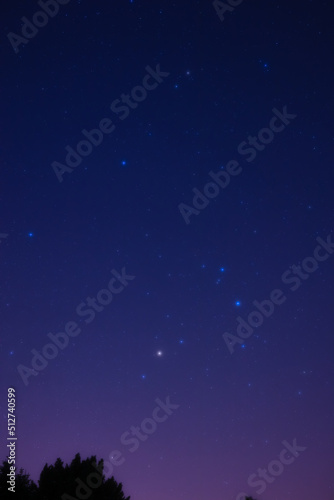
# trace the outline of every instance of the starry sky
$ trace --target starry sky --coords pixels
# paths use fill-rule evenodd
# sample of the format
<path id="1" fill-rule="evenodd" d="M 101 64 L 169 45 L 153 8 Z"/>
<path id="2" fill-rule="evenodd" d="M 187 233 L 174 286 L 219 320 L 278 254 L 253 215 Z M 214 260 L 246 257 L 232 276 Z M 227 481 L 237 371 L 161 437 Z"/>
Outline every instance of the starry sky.
<path id="1" fill-rule="evenodd" d="M 331 1 L 189 1 L 65 0 L 42 10 L 38 2 L 14 0 L 0 5 L 2 76 L 0 106 L 1 221 L 0 232 L 1 272 L 1 460 L 6 459 L 7 387 L 16 389 L 17 461 L 36 481 L 43 466 L 59 457 L 68 463 L 78 451 L 83 458 L 94 455 L 109 461 L 109 469 L 133 500 L 241 500 L 246 493 L 260 500 L 333 500 L 333 263 L 333 94 Z M 281 459 L 286 443 L 293 448 Z"/>

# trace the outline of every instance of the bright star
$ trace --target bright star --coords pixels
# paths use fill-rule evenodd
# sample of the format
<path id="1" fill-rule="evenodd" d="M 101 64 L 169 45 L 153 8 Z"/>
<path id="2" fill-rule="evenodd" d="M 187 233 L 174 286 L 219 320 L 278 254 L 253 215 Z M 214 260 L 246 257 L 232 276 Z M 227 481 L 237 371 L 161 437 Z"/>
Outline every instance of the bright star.
<path id="1" fill-rule="evenodd" d="M 240 306 L 241 304 L 241 302 L 240 301 L 236 301 L 235 304 L 236 306 Z"/>
<path id="2" fill-rule="evenodd" d="M 28 234 L 29 237 L 33 237 L 35 235 L 31 232 L 29 233 Z"/>
<path id="3" fill-rule="evenodd" d="M 156 353 L 156 354 L 158 357 L 162 357 L 163 356 L 163 352 L 160 350 L 159 349 Z"/>

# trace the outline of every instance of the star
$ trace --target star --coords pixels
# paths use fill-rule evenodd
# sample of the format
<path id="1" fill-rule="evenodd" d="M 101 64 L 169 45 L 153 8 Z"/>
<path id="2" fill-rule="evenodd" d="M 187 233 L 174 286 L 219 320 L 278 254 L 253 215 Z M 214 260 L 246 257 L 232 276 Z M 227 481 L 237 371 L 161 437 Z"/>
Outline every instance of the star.
<path id="1" fill-rule="evenodd" d="M 235 303 L 235 305 L 239 307 L 240 305 L 241 307 L 241 303 L 238 299 Z"/>
<path id="2" fill-rule="evenodd" d="M 265 72 L 269 72 L 270 71 L 270 67 L 268 63 L 263 61 L 260 59 L 259 61 L 263 68 Z"/>
<path id="3" fill-rule="evenodd" d="M 160 350 L 159 349 L 156 353 L 157 358 L 158 357 L 162 357 L 163 356 L 163 352 Z"/>
<path id="4" fill-rule="evenodd" d="M 34 233 L 30 232 L 28 234 L 29 237 L 33 237 L 34 235 Z"/>

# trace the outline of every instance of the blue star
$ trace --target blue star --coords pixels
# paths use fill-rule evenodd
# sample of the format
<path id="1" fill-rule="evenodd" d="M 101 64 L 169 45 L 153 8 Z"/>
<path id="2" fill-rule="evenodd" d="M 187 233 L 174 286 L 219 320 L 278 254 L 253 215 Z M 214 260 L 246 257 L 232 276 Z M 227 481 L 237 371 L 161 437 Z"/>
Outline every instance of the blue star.
<path id="1" fill-rule="evenodd" d="M 221 267 L 220 270 L 220 272 L 225 272 L 225 268 Z"/>
<path id="2" fill-rule="evenodd" d="M 241 302 L 240 301 L 236 301 L 235 304 L 235 305 L 239 307 L 240 305 L 241 307 Z"/>
<path id="3" fill-rule="evenodd" d="M 241 344 L 241 348 L 244 349 L 246 348 L 246 345 L 245 344 Z"/>
<path id="4" fill-rule="evenodd" d="M 265 72 L 269 72 L 270 71 L 270 67 L 269 64 L 260 59 L 259 62 L 259 64 L 260 62 Z"/>
<path id="5" fill-rule="evenodd" d="M 29 237 L 33 237 L 34 235 L 34 233 L 30 232 L 28 234 Z"/>
<path id="6" fill-rule="evenodd" d="M 121 161 L 122 166 L 124 166 L 128 163 L 124 160 Z"/>
<path id="7" fill-rule="evenodd" d="M 179 344 L 184 344 L 184 340 L 182 339 L 180 339 L 179 342 Z"/>
<path id="8" fill-rule="evenodd" d="M 146 379 L 146 375 L 144 374 L 142 374 L 141 377 L 143 380 Z"/>

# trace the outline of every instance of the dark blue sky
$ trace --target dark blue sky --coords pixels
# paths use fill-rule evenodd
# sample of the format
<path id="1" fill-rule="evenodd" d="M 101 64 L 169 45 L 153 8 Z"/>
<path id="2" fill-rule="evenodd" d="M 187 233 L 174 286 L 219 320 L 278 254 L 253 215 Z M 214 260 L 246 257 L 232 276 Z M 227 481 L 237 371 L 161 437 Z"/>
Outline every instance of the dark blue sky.
<path id="1" fill-rule="evenodd" d="M 333 493 L 333 297 L 333 93 L 331 3 L 323 1 L 235 1 L 219 15 L 218 2 L 192 1 L 173 2 L 77 0 L 47 4 L 14 0 L 1 7 L 2 59 L 0 147 L 1 177 L 1 297 L 0 364 L 3 416 L 1 458 L 6 459 L 6 388 L 16 388 L 17 460 L 36 480 L 45 462 L 53 463 L 58 456 L 69 462 L 76 452 L 115 461 L 113 473 L 132 500 L 242 499 L 242 491 L 260 500 L 333 500 Z M 158 401 L 176 406 L 173 410 L 156 410 Z M 303 451 L 291 453 L 294 439 Z"/>

